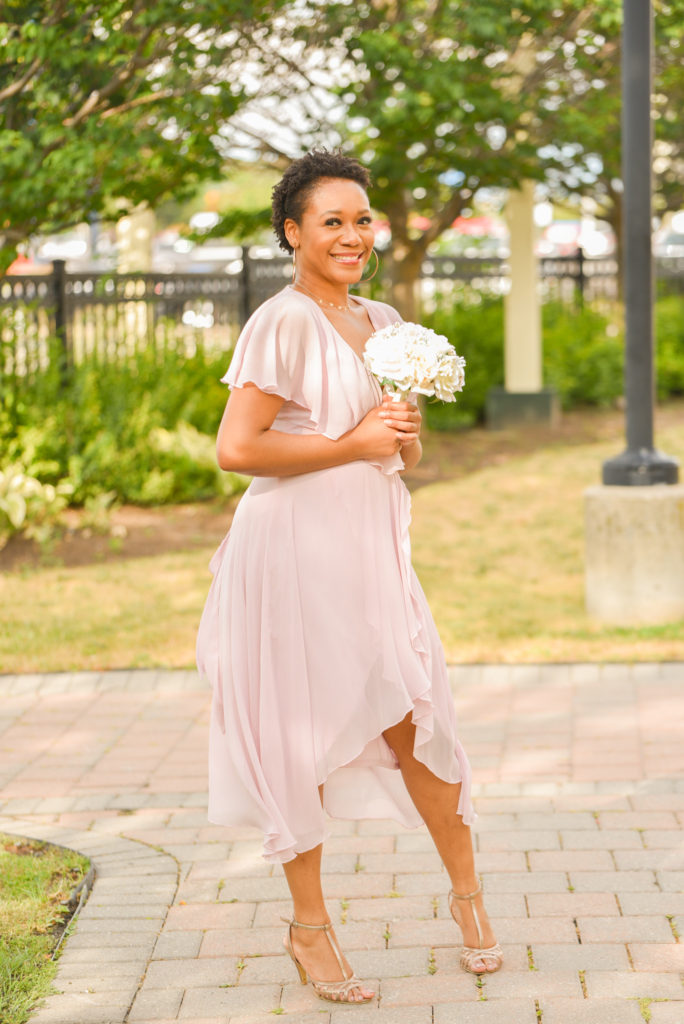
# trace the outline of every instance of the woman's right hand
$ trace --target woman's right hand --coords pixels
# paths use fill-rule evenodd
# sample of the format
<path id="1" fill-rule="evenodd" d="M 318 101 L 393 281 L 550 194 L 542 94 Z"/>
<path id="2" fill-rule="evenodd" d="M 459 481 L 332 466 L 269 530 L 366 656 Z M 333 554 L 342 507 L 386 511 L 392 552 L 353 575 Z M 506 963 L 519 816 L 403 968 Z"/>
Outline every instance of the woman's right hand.
<path id="1" fill-rule="evenodd" d="M 419 435 L 412 421 L 415 416 L 406 416 L 407 411 L 417 411 L 412 403 L 398 403 L 394 405 L 386 398 L 382 404 L 372 408 L 348 435 L 361 459 L 383 457 L 400 452 L 402 447 L 417 439 Z M 404 413 L 401 419 L 390 425 L 385 420 L 392 420 L 393 411 Z M 403 429 L 398 429 L 399 424 Z"/>

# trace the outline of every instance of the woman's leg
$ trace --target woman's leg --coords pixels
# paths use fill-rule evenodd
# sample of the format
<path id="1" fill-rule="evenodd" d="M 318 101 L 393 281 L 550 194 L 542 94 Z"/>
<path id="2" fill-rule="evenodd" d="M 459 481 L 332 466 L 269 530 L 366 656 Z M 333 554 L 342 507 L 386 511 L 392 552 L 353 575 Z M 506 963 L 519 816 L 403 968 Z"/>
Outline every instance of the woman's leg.
<path id="1" fill-rule="evenodd" d="M 414 757 L 415 728 L 409 713 L 403 721 L 384 731 L 383 735 L 397 756 L 404 781 L 414 804 L 425 822 L 450 878 L 453 891 L 458 894 L 473 893 L 479 884 L 475 870 L 470 827 L 464 824 L 462 817 L 457 811 L 462 786 L 445 782 L 437 777 L 424 765 Z M 469 901 L 459 901 L 458 905 L 463 923 L 463 941 L 466 946 L 478 947 L 477 929 Z M 482 940 L 485 948 L 493 945 L 496 941 L 480 896 L 475 901 L 483 933 Z M 493 966 L 484 962 L 475 965 L 479 971 Z"/>
<path id="2" fill-rule="evenodd" d="M 299 922 L 307 924 L 322 924 L 330 921 L 323 897 L 320 871 L 321 867 L 322 844 L 298 855 L 292 860 L 285 863 L 283 867 L 293 901 L 293 917 Z M 313 979 L 330 982 L 343 980 L 340 968 L 326 933 L 321 930 L 312 930 L 294 927 L 291 931 L 292 944 L 295 954 Z M 374 992 L 361 983 L 352 995 L 359 1000 L 370 998 Z M 343 957 L 346 975 L 350 976 L 352 971 L 345 957 Z"/>

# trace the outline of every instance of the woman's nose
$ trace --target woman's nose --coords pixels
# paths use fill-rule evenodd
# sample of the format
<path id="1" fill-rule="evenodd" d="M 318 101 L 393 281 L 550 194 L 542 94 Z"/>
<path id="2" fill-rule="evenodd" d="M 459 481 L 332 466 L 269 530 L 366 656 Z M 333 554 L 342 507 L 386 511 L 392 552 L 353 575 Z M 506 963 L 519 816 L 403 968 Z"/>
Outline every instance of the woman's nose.
<path id="1" fill-rule="evenodd" d="M 362 240 L 360 232 L 355 224 L 350 223 L 343 227 L 343 231 L 342 240 L 343 244 L 352 245 L 357 245 Z"/>

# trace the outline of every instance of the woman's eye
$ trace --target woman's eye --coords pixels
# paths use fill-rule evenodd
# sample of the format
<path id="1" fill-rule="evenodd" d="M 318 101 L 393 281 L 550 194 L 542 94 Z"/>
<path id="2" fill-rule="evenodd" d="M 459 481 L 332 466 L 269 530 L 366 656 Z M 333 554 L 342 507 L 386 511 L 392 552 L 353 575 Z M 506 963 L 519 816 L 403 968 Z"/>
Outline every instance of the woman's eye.
<path id="1" fill-rule="evenodd" d="M 334 217 L 330 217 L 324 222 L 325 226 L 339 226 L 341 222 L 340 218 Z M 372 221 L 370 216 L 364 216 L 359 219 L 358 223 L 362 225 L 370 225 Z"/>

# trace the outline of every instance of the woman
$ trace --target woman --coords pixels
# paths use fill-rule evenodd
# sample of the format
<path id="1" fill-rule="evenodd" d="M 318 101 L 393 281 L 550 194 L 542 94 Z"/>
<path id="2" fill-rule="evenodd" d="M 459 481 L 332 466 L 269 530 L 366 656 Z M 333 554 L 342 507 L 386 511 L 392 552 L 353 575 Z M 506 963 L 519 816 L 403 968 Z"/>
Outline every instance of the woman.
<path id="1" fill-rule="evenodd" d="M 232 389 L 218 433 L 217 452 L 221 468 L 253 475 L 228 534 L 211 563 L 214 578 L 198 635 L 198 665 L 214 689 L 210 735 L 209 820 L 224 825 L 253 825 L 264 831 L 264 858 L 282 863 L 295 908 L 284 943 L 304 983 L 308 976 L 320 998 L 363 1003 L 375 995 L 355 977 L 340 950 L 323 900 L 320 872 L 326 813 L 339 818 L 391 817 L 408 826 L 427 825 L 451 879 L 450 908 L 463 933 L 462 967 L 478 974 L 498 970 L 503 959 L 485 913 L 473 865 L 469 763 L 459 743 L 443 652 L 427 603 L 410 561 L 410 498 L 399 473 L 414 467 L 421 457 L 420 412 L 413 402 L 391 403 L 362 362 L 364 345 L 373 331 L 401 319 L 389 305 L 348 295 L 374 252 L 366 169 L 342 154 L 316 150 L 293 163 L 273 191 L 273 225 L 282 248 L 293 254 L 293 282 L 255 311 L 239 338 L 225 381 Z"/>

